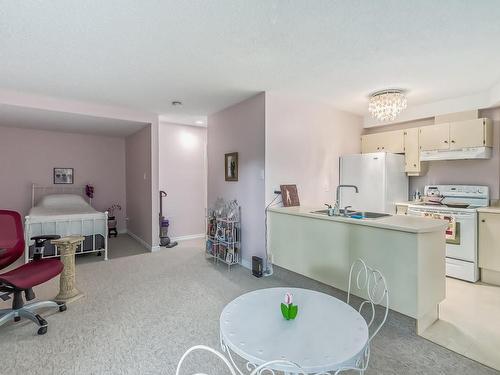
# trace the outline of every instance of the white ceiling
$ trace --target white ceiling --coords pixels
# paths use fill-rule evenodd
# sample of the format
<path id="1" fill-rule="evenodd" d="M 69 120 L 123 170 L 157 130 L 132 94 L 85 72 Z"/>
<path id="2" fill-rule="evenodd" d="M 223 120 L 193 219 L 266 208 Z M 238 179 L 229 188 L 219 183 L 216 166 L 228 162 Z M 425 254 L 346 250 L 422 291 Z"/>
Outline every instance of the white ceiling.
<path id="1" fill-rule="evenodd" d="M 47 130 L 92 134 L 110 136 L 126 136 L 132 134 L 145 126 L 145 123 L 106 118 L 77 114 L 45 110 L 1 104 L 0 105 L 0 126 Z"/>
<path id="2" fill-rule="evenodd" d="M 105 1 L 97 0 L 9 1 L 0 2 L 0 88 L 126 107 L 156 113 L 173 120 L 177 116 L 205 116 L 261 91 L 270 90 L 296 92 L 318 96 L 326 99 L 339 108 L 361 114 L 366 111 L 366 96 L 372 91 L 389 87 L 409 89 L 409 106 L 481 92 L 490 88 L 500 79 L 500 6 L 497 0 L 462 1 L 343 0 L 221 0 Z M 185 105 L 173 109 L 171 100 L 181 100 Z"/>

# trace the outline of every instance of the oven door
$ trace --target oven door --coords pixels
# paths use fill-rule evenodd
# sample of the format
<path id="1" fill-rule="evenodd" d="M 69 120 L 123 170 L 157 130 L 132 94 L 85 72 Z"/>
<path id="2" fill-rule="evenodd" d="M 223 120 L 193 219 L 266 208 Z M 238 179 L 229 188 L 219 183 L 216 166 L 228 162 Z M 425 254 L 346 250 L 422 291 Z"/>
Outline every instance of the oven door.
<path id="1" fill-rule="evenodd" d="M 476 217 L 476 213 L 466 212 L 468 213 L 458 213 L 453 215 L 456 222 L 456 235 L 454 240 L 447 240 L 446 249 L 446 256 L 452 258 L 473 262 L 476 262 L 477 258 L 477 238 Z"/>
<path id="2" fill-rule="evenodd" d="M 441 215 L 445 218 L 453 218 L 455 222 L 452 228 L 447 228 L 446 253 L 446 257 L 472 262 L 476 262 L 477 258 L 477 229 L 476 225 L 477 215 L 475 211 L 455 211 L 444 209 L 432 209 L 421 207 L 413 207 L 409 206 L 408 215 L 425 217 L 429 213 L 431 218 L 433 214 Z"/>

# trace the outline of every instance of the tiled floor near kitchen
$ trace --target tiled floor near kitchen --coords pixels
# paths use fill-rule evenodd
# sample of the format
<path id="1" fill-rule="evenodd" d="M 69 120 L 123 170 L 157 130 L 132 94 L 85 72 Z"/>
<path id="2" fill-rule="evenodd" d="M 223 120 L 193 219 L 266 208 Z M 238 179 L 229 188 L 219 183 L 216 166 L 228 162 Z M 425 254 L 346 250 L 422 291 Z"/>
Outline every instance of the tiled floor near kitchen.
<path id="1" fill-rule="evenodd" d="M 447 278 L 447 298 L 440 306 L 440 320 L 423 333 L 423 337 L 484 364 L 500 370 L 500 287 L 479 283 L 474 284 L 450 278 Z"/>

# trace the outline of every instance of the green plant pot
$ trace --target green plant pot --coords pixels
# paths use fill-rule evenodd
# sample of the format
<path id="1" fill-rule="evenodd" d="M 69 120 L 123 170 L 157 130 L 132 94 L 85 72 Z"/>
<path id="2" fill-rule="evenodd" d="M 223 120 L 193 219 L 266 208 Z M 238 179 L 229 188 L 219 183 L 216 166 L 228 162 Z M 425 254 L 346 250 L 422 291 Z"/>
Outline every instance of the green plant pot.
<path id="1" fill-rule="evenodd" d="M 296 305 L 291 304 L 287 305 L 283 303 L 281 303 L 281 310 L 283 317 L 287 320 L 291 320 L 295 319 L 298 313 L 298 306 Z"/>

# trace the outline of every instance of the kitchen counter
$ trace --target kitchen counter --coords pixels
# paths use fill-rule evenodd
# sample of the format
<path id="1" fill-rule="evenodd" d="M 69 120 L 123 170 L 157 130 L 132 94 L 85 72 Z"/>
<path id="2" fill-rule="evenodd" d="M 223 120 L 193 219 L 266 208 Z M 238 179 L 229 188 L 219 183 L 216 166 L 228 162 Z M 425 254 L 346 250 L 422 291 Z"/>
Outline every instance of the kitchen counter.
<path id="1" fill-rule="evenodd" d="M 269 251 L 272 255 L 273 263 L 278 266 L 332 286 L 341 290 L 347 291 L 349 273 L 351 264 L 358 259 L 362 259 L 369 265 L 381 271 L 386 279 L 389 291 L 390 308 L 415 319 L 417 333 L 422 332 L 438 319 L 438 304 L 445 299 L 445 231 L 446 221 L 398 215 L 373 219 L 357 219 L 342 217 L 330 217 L 326 215 L 310 213 L 316 209 L 307 207 L 290 207 L 288 208 L 271 208 L 268 213 Z M 366 298 L 363 293 L 353 292 L 361 297 Z"/>
<path id="2" fill-rule="evenodd" d="M 395 202 L 394 206 L 408 206 L 419 202 L 411 201 L 402 201 L 400 202 Z"/>
<path id="3" fill-rule="evenodd" d="M 446 221 L 412 216 L 395 215 L 373 219 L 355 219 L 347 217 L 337 216 L 329 216 L 312 212 L 320 209 L 304 207 L 301 206 L 297 207 L 270 208 L 269 211 L 299 216 L 315 218 L 317 219 L 341 222 L 357 225 L 362 225 L 384 229 L 400 231 L 412 233 L 423 233 L 439 231 L 444 231 L 447 225 Z"/>
<path id="4" fill-rule="evenodd" d="M 486 207 L 481 207 L 477 209 L 478 212 L 491 213 L 496 213 L 500 214 L 500 202 L 496 202 L 496 203 L 497 204 Z"/>

